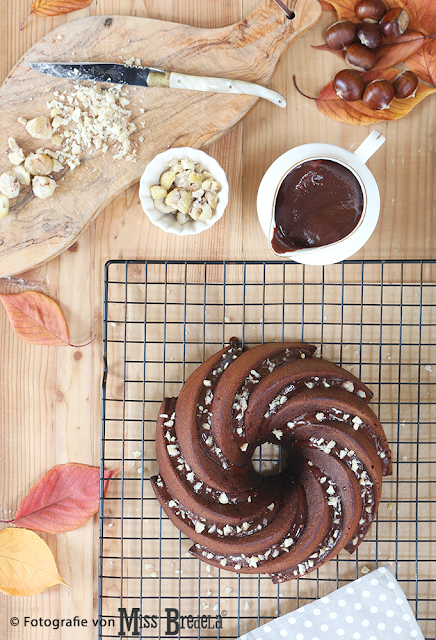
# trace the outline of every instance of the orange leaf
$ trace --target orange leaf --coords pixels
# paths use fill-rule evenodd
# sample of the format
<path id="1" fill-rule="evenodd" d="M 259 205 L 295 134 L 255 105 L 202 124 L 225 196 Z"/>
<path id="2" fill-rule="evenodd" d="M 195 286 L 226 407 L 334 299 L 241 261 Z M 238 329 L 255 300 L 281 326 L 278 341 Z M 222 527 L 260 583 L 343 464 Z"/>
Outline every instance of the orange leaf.
<path id="1" fill-rule="evenodd" d="M 67 13 L 84 8 L 90 4 L 93 0 L 35 0 L 32 5 L 30 13 L 25 17 L 20 26 L 20 31 L 22 28 L 24 23 L 32 13 L 40 17 L 45 17 L 56 16 Z"/>
<path id="2" fill-rule="evenodd" d="M 432 0 L 383 0 L 389 8 L 401 7 L 405 9 L 409 16 L 409 26 L 404 35 L 381 47 L 377 68 L 389 67 L 402 61 L 424 81 L 436 86 L 436 42 L 434 38 L 436 31 L 436 2 Z M 331 4 L 338 14 L 338 20 L 349 20 L 356 23 L 360 22 L 354 10 L 357 3 L 353 0 L 331 0 Z M 419 47 L 415 48 L 417 34 L 421 34 L 423 38 Z M 404 47 L 406 38 L 413 41 Z M 401 48 L 398 47 L 399 40 L 403 40 Z M 403 58 L 397 58 L 402 51 Z M 384 47 L 393 47 L 390 51 Z M 434 36 L 427 38 L 423 36 Z"/>
<path id="3" fill-rule="evenodd" d="M 424 36 L 416 32 L 406 31 L 403 35 L 394 40 L 386 41 L 387 43 L 382 46 L 375 51 L 377 58 L 376 63 L 372 69 L 385 69 L 393 66 L 401 62 L 421 49 L 424 41 Z M 318 50 L 328 51 L 336 55 L 344 61 L 346 52 L 342 49 L 338 50 L 333 50 L 325 44 L 313 47 Z"/>
<path id="4" fill-rule="evenodd" d="M 318 109 L 324 114 L 337 121 L 350 124 L 361 125 L 374 124 L 381 121 L 388 121 L 395 120 L 405 115 L 424 98 L 432 93 L 436 92 L 436 88 L 432 88 L 419 83 L 417 92 L 414 98 L 409 98 L 401 100 L 395 98 L 389 108 L 381 111 L 373 111 L 365 107 L 361 101 L 351 102 L 346 102 L 337 96 L 332 81 L 323 88 L 317 100 Z M 377 78 L 384 78 L 391 81 L 398 75 L 398 69 L 387 69 L 382 71 L 371 71 L 362 75 L 366 84 Z"/>
<path id="5" fill-rule="evenodd" d="M 86 523 L 99 509 L 100 472 L 99 468 L 77 463 L 68 463 L 55 466 L 40 479 L 32 488 L 20 504 L 13 522 L 18 526 L 49 533 L 59 533 L 75 529 Z M 110 479 L 121 470 L 104 471 L 104 496 L 108 490 Z"/>
<path id="6" fill-rule="evenodd" d="M 55 16 L 67 13 L 84 8 L 90 4 L 93 0 L 35 0 L 32 5 L 31 12 L 40 17 Z"/>
<path id="7" fill-rule="evenodd" d="M 427 39 L 424 42 L 421 49 L 420 49 L 404 60 L 405 64 L 420 78 L 424 81 L 430 83 L 428 84 L 436 85 L 436 40 Z"/>
<path id="8" fill-rule="evenodd" d="M 0 298 L 5 308 L 14 332 L 22 339 L 30 344 L 64 346 L 69 344 L 69 331 L 64 315 L 58 304 L 49 297 L 39 292 L 28 291 L 23 293 L 7 295 L 0 293 Z"/>
<path id="9" fill-rule="evenodd" d="M 46 543 L 38 536 L 34 532 L 15 528 L 8 528 L 0 531 L 0 591 L 9 595 L 18 596 L 28 596 L 38 594 L 46 588 L 58 584 L 66 584 L 59 575 L 53 555 Z"/>

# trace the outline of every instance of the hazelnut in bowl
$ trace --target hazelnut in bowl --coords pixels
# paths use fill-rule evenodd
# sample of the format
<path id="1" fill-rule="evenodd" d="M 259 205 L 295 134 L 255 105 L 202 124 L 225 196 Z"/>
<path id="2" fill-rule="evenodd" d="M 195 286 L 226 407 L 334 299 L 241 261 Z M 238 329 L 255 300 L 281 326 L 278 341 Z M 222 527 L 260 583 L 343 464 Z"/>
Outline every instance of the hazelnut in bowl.
<path id="1" fill-rule="evenodd" d="M 228 203 L 229 188 L 225 172 L 216 160 L 201 150 L 189 147 L 169 148 L 157 155 L 147 166 L 140 180 L 139 196 L 144 211 L 152 223 L 165 232 L 177 235 L 195 235 L 209 228 L 221 218 Z"/>

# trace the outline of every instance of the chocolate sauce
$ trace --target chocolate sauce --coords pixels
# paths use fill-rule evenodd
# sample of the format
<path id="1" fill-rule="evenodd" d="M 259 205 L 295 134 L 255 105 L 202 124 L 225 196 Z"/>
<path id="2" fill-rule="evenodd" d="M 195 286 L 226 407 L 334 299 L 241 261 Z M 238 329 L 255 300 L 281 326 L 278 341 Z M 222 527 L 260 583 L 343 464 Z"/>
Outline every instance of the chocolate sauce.
<path id="1" fill-rule="evenodd" d="M 304 248 L 321 247 L 338 241 L 345 237 L 356 227 L 363 212 L 363 192 L 358 180 L 350 170 L 335 161 L 324 159 L 314 159 L 303 163 L 294 168 L 284 179 L 278 191 L 275 208 L 275 227 L 271 245 L 275 252 L 280 254 Z"/>

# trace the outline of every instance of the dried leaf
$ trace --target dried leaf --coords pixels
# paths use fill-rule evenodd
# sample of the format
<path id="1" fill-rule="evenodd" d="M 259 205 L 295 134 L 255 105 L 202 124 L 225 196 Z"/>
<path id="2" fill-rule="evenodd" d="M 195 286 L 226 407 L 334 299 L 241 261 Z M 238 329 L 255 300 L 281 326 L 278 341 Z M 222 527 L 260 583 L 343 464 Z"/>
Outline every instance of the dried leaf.
<path id="1" fill-rule="evenodd" d="M 99 505 L 100 473 L 99 468 L 77 463 L 68 463 L 55 466 L 40 479 L 32 488 L 20 504 L 13 522 L 18 526 L 49 533 L 59 533 L 75 529 L 83 525 L 98 511 Z M 104 496 L 108 489 L 111 478 L 121 470 L 104 471 Z"/>
<path id="2" fill-rule="evenodd" d="M 92 0 L 35 0 L 32 5 L 30 13 L 26 17 L 20 25 L 20 30 L 21 30 L 25 21 L 33 12 L 36 16 L 45 17 L 56 16 L 67 13 L 84 8 L 90 4 L 91 4 Z"/>
<path id="3" fill-rule="evenodd" d="M 17 294 L 0 294 L 0 298 L 8 315 L 13 330 L 19 337 L 30 344 L 64 346 L 69 344 L 69 331 L 64 315 L 58 304 L 49 297 L 39 292 L 29 291 Z"/>
<path id="4" fill-rule="evenodd" d="M 323 11 L 334 11 L 334 8 L 330 3 L 325 1 L 326 0 L 319 0 L 321 7 Z"/>
<path id="5" fill-rule="evenodd" d="M 436 88 L 428 87 L 419 83 L 417 92 L 414 98 L 409 98 L 401 100 L 395 98 L 389 108 L 381 111 L 373 111 L 364 106 L 361 101 L 351 102 L 346 102 L 337 96 L 332 81 L 322 90 L 317 100 L 318 109 L 324 114 L 337 121 L 350 124 L 359 125 L 363 125 L 374 124 L 381 121 L 388 121 L 395 120 L 405 115 L 424 98 L 432 93 L 436 92 Z M 386 69 L 382 71 L 371 71 L 362 75 L 366 84 L 377 78 L 384 78 L 391 81 L 398 75 L 398 69 Z"/>
<path id="6" fill-rule="evenodd" d="M 373 70 L 384 69 L 391 67 L 403 61 L 420 50 L 423 45 L 424 40 L 424 36 L 416 32 L 406 31 L 403 35 L 394 40 L 389 41 L 375 51 L 377 58 L 376 64 L 374 65 Z M 345 56 L 346 52 L 342 49 L 338 50 L 333 50 L 325 44 L 313 47 L 318 50 L 331 52 L 340 58 L 345 61 Z"/>
<path id="7" fill-rule="evenodd" d="M 426 39 L 420 49 L 419 49 L 410 56 L 404 59 L 404 61 L 408 68 L 424 81 L 432 85 L 436 85 L 436 41 L 431 39 Z"/>
<path id="8" fill-rule="evenodd" d="M 436 86 L 436 42 L 434 38 L 436 31 L 436 2 L 432 0 L 383 0 L 389 8 L 403 7 L 409 15 L 409 27 L 403 35 L 381 48 L 390 47 L 390 50 L 381 51 L 377 64 L 377 68 L 389 67 L 402 61 L 424 81 Z M 355 0 L 331 0 L 331 4 L 338 14 L 338 20 L 349 20 L 356 23 L 360 22 L 354 10 L 356 5 Z M 416 41 L 417 34 L 423 37 L 418 48 Z M 410 40 L 407 47 L 405 40 Z M 403 57 L 398 59 L 400 53 Z M 434 36 L 427 38 L 423 36 Z"/>
<path id="9" fill-rule="evenodd" d="M 9 595 L 18 596 L 28 596 L 38 594 L 46 588 L 58 584 L 66 584 L 59 575 L 53 555 L 46 543 L 34 532 L 16 528 L 6 528 L 0 532 L 0 591 Z"/>
<path id="10" fill-rule="evenodd" d="M 31 12 L 38 16 L 43 17 L 55 16 L 67 13 L 84 8 L 90 4 L 93 0 L 35 0 L 32 5 Z"/>

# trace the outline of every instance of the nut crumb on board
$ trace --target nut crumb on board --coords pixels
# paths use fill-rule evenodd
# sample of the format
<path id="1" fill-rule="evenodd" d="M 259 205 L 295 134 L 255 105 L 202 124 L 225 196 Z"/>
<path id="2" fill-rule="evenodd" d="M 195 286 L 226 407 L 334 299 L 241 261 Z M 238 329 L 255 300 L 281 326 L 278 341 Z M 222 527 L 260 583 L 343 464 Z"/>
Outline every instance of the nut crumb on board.
<path id="1" fill-rule="evenodd" d="M 56 182 L 48 174 L 60 172 L 66 163 L 71 171 L 80 165 L 80 153 L 87 148 L 101 150 L 105 155 L 109 150 L 109 145 L 113 146 L 116 152 L 112 158 L 116 160 L 136 161 L 137 152 L 128 137 L 138 128 L 130 119 L 132 112 L 126 108 L 131 103 L 126 97 L 128 90 L 122 91 L 118 86 L 102 89 L 97 86 L 74 85 L 74 91 L 66 92 L 53 91 L 54 99 L 47 103 L 51 116 L 41 115 L 29 120 L 24 117 L 19 117 L 18 122 L 23 125 L 32 138 L 51 141 L 59 150 L 38 149 L 26 157 L 22 149 L 13 137 L 9 137 L 8 146 L 10 151 L 7 155 L 14 169 L 0 174 L 0 217 L 4 217 L 9 212 L 9 199 L 19 196 L 21 185 L 29 186 L 31 182 L 30 175 L 35 176 L 32 181 L 32 188 L 35 196 L 41 199 L 49 198 L 55 192 Z M 141 66 L 141 60 L 133 58 L 125 63 L 134 66 Z M 44 180 L 34 179 L 43 176 Z M 47 88 L 47 94 L 52 89 Z"/>

